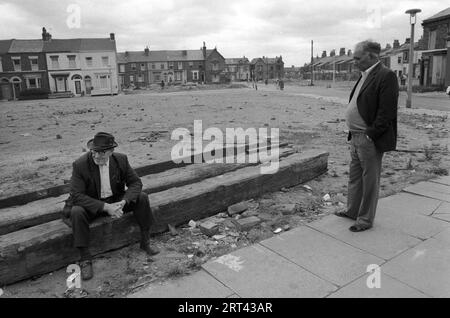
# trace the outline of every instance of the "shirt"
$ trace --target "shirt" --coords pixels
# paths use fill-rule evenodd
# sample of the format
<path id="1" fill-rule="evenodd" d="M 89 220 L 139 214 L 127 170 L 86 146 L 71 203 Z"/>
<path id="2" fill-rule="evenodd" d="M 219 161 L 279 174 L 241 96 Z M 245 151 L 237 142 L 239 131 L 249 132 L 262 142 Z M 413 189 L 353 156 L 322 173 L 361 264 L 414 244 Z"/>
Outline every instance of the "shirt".
<path id="1" fill-rule="evenodd" d="M 365 131 L 367 127 L 366 123 L 360 115 L 357 106 L 357 99 L 360 91 L 363 85 L 369 74 L 380 62 L 379 61 L 366 70 L 361 72 L 361 78 L 348 105 L 346 111 L 346 122 L 348 127 L 350 131 Z"/>
<path id="2" fill-rule="evenodd" d="M 102 199 L 110 197 L 113 195 L 111 188 L 110 182 L 109 169 L 109 159 L 108 159 L 105 165 L 99 165 L 100 176 L 101 192 L 101 197 Z"/>

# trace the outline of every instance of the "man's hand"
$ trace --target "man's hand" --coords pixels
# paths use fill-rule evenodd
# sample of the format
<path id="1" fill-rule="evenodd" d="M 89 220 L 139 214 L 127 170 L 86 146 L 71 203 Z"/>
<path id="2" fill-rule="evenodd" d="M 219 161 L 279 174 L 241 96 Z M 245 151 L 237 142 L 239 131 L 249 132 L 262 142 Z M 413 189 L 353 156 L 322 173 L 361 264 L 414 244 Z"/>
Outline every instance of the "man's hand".
<path id="1" fill-rule="evenodd" d="M 123 213 L 123 211 L 122 210 L 125 204 L 125 202 L 123 199 L 122 201 L 115 203 L 112 204 L 104 203 L 104 207 L 103 210 L 109 214 L 112 218 L 118 218 L 122 217 Z"/>

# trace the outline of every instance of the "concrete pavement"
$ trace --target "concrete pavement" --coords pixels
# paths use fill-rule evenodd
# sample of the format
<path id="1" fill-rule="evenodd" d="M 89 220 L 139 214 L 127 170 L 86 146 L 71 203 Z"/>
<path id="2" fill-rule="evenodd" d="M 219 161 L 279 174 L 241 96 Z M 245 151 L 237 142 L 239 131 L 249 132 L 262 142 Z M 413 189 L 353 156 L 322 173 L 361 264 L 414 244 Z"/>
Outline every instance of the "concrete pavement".
<path id="1" fill-rule="evenodd" d="M 364 232 L 355 233 L 348 231 L 353 221 L 332 215 L 215 259 L 204 264 L 201 270 L 192 275 L 158 284 L 151 285 L 129 296 L 163 298 L 178 297 L 185 298 L 198 297 L 202 298 L 255 297 L 261 298 L 340 297 L 405 297 L 409 298 L 450 297 L 450 177 L 442 177 L 426 182 L 421 182 L 406 188 L 403 192 L 380 200 L 374 227 Z"/>

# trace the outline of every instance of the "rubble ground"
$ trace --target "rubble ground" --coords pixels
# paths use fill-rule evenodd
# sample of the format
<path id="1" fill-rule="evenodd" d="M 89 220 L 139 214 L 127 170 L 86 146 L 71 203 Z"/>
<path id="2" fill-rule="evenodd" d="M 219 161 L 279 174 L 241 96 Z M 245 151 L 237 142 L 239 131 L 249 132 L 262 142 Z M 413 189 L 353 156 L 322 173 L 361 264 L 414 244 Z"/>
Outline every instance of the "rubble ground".
<path id="1" fill-rule="evenodd" d="M 94 262 L 95 277 L 82 285 L 83 290 L 66 290 L 66 279 L 69 275 L 64 269 L 2 288 L 5 297 L 122 297 L 141 288 L 195 272 L 206 261 L 320 218 L 326 215 L 345 208 L 349 159 L 346 126 L 343 115 L 344 105 L 336 101 L 297 95 L 303 88 L 287 84 L 287 90 L 281 91 L 260 86 L 258 91 L 250 88 L 196 91 L 168 93 L 162 92 L 155 93 L 68 99 L 11 102 L 1 103 L 0 136 L 0 198 L 23 193 L 63 183 L 70 178 L 71 164 L 85 149 L 85 143 L 98 131 L 108 131 L 115 135 L 119 144 L 117 151 L 127 153 L 132 166 L 136 167 L 167 158 L 175 142 L 169 139 L 174 128 L 183 127 L 192 130 L 194 120 L 202 119 L 204 128 L 217 127 L 224 131 L 226 127 L 271 127 L 280 129 L 280 141 L 290 142 L 297 151 L 314 148 L 329 151 L 328 172 L 312 181 L 276 192 L 245 202 L 246 210 L 229 217 L 227 210 L 205 220 L 196 220 L 195 228 L 187 224 L 154 237 L 152 241 L 162 252 L 150 258 L 141 253 L 137 244 L 101 255 Z M 380 198 L 400 191 L 408 185 L 440 175 L 447 175 L 450 164 L 448 153 L 448 141 L 449 123 L 446 112 L 399 108 L 399 122 L 398 151 L 384 154 Z M 236 220 L 255 216 L 260 220 L 247 230 L 241 232 L 236 226 Z M 212 236 L 205 235 L 200 228 L 201 222 L 215 222 L 217 233 Z"/>

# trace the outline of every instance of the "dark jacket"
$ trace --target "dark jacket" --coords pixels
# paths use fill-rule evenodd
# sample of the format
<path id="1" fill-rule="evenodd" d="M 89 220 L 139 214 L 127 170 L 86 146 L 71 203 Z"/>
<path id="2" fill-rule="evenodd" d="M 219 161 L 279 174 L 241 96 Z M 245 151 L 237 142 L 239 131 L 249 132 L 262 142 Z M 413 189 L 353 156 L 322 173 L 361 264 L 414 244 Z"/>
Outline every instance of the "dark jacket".
<path id="1" fill-rule="evenodd" d="M 90 214 L 95 215 L 103 210 L 104 202 L 100 200 L 101 193 L 100 176 L 99 167 L 93 162 L 92 154 L 89 152 L 82 156 L 73 163 L 73 168 L 70 186 L 70 195 L 66 202 L 65 210 L 64 214 L 67 214 L 73 206 L 80 206 L 86 209 Z M 113 195 L 118 201 L 124 199 L 128 204 L 132 202 L 135 203 L 142 190 L 142 182 L 134 170 L 130 166 L 126 155 L 114 152 L 109 159 L 109 171 L 111 188 Z M 125 192 L 125 185 L 128 187 Z"/>
<path id="2" fill-rule="evenodd" d="M 397 113 L 399 89 L 398 84 L 397 77 L 395 73 L 380 63 L 369 73 L 369 74 L 361 89 L 357 99 L 357 107 L 360 114 L 367 126 L 366 133 L 374 142 L 378 151 L 382 152 L 391 151 L 396 149 L 397 133 Z M 361 79 L 361 76 L 352 91 L 349 100 L 351 100 L 355 89 Z M 348 140 L 352 140 L 350 131 L 348 135 Z"/>

